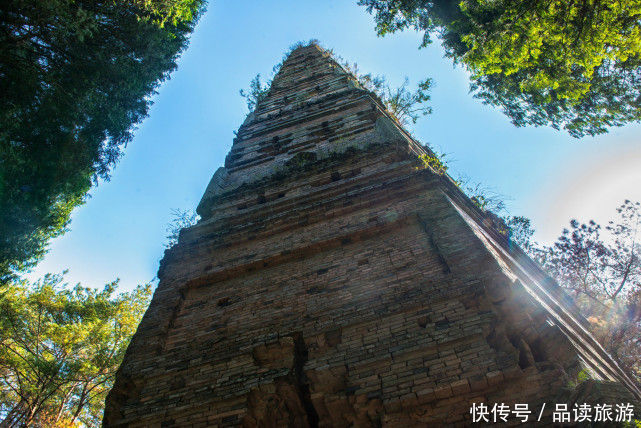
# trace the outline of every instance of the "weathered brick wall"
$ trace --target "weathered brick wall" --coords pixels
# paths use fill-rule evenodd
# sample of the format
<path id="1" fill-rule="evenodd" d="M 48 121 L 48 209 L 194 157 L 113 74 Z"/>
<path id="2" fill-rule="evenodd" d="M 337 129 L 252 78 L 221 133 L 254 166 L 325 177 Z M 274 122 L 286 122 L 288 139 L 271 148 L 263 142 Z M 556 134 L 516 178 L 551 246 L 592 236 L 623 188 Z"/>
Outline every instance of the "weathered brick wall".
<path id="1" fill-rule="evenodd" d="M 568 386 L 582 368 L 590 368 L 595 378 L 622 382 L 618 368 L 589 341 L 567 302 L 560 301 L 554 289 L 540 284 L 546 279 L 517 252 L 505 249 L 495 231 L 449 180 L 423 167 L 414 154 L 423 150 L 389 119 L 376 98 L 362 89 L 316 45 L 296 50 L 283 65 L 268 97 L 241 127 L 225 166 L 215 174 L 198 208 L 203 220 L 181 233 L 179 244 L 167 252 L 159 270 L 160 285 L 131 345 L 106 404 L 105 426 L 391 426 L 470 422 L 469 410 L 471 402 L 540 403 L 571 396 Z"/>

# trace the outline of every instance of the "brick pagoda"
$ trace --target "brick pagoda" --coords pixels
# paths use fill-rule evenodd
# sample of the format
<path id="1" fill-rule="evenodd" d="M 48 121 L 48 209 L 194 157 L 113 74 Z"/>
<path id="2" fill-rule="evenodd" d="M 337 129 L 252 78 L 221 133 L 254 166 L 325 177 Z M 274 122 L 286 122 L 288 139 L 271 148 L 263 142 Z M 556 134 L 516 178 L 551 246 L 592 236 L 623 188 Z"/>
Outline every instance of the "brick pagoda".
<path id="1" fill-rule="evenodd" d="M 588 325 L 562 290 L 517 247 L 510 244 L 495 217 L 478 209 L 448 176 L 432 169 L 425 160 L 433 155 L 403 130 L 373 93 L 366 90 L 325 51 L 314 44 L 294 50 L 284 62 L 267 95 L 240 127 L 224 166 L 216 171 L 199 205 L 200 222 L 182 232 L 178 244 L 166 252 L 159 271 L 159 285 L 124 360 L 106 404 L 104 426 L 185 426 L 308 427 L 469 425 L 471 403 L 528 403 L 534 421 L 543 403 L 548 404 L 542 420 L 551 425 L 552 403 L 621 402 L 638 399 L 639 390 L 588 332 Z M 592 379 L 577 383 L 587 373 Z"/>

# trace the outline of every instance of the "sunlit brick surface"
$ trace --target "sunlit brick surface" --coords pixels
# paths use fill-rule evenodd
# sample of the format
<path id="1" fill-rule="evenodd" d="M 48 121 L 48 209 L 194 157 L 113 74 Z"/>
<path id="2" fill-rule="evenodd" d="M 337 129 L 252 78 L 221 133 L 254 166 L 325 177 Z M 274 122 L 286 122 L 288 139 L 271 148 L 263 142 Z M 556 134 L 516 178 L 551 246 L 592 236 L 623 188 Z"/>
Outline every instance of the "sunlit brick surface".
<path id="1" fill-rule="evenodd" d="M 628 379 L 585 330 L 586 324 L 563 293 L 517 248 L 512 248 L 496 229 L 496 219 L 478 210 L 447 176 L 438 176 L 417 159 L 426 152 L 389 117 L 376 97 L 362 88 L 322 50 L 314 45 L 293 51 L 276 77 L 270 94 L 240 128 L 224 167 L 217 171 L 198 208 L 202 221 L 182 233 L 178 244 L 166 253 L 159 272 L 160 284 L 132 343 L 106 403 L 105 426 L 411 426 L 471 423 L 469 410 L 472 403 L 528 403 L 534 411 L 543 403 L 633 399 Z M 599 382 L 597 389 L 571 388 L 578 372 L 586 367 Z"/>

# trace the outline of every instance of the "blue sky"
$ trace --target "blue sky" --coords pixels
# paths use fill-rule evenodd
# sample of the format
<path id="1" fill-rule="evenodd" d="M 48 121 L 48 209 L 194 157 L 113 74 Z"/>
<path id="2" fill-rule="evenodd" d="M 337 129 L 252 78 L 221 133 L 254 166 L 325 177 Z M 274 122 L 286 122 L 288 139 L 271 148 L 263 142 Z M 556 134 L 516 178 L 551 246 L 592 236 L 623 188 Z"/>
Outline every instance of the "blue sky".
<path id="1" fill-rule="evenodd" d="M 315 38 L 351 63 L 356 62 L 362 72 L 384 75 L 394 85 L 401 84 L 406 75 L 413 85 L 428 76 L 434 79 L 431 104 L 434 114 L 420 120 L 411 130 L 416 138 L 447 154 L 453 175 L 463 175 L 506 197 L 510 213 L 530 217 L 537 231 L 536 239 L 550 243 L 571 219 L 606 221 L 625 198 L 641 200 L 641 126 L 633 125 L 615 129 L 605 136 L 577 140 L 549 128 L 515 128 L 502 113 L 471 98 L 466 72 L 444 57 L 438 42 L 418 51 L 420 35 L 411 31 L 381 38 L 375 35 L 373 18 L 353 1 L 222 1 L 211 2 L 170 80 L 160 87 L 149 116 L 137 129 L 134 141 L 128 146 L 110 181 L 93 188 L 86 204 L 73 212 L 71 231 L 51 243 L 49 253 L 29 277 L 68 269 L 67 282 L 99 287 L 118 277 L 124 290 L 154 279 L 163 250 L 172 208 L 195 208 L 214 170 L 222 165 L 236 131 L 248 111 L 239 93 L 258 72 L 267 77 L 291 44 Z"/>

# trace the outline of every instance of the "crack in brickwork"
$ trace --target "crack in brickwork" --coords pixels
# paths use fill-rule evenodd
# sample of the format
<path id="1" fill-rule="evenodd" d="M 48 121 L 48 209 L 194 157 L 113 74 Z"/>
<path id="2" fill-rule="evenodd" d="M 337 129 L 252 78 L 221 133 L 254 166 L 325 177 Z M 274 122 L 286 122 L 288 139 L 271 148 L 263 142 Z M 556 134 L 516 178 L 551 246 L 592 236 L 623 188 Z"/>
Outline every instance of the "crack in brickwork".
<path id="1" fill-rule="evenodd" d="M 300 399 L 306 412 L 307 418 L 310 428 L 318 428 L 319 424 L 319 418 L 312 401 L 307 377 L 304 372 L 304 367 L 308 359 L 308 351 L 301 333 L 297 333 L 293 335 L 295 348 L 294 349 L 294 375 Z"/>

